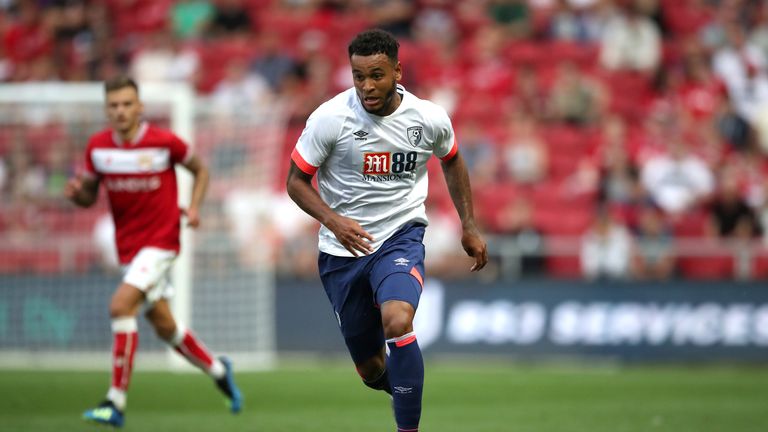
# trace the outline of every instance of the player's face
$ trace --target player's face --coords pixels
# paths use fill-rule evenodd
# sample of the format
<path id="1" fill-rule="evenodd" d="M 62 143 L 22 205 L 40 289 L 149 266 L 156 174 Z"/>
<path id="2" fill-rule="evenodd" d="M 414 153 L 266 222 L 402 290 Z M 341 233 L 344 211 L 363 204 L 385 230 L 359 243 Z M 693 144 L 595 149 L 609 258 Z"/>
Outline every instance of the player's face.
<path id="1" fill-rule="evenodd" d="M 401 79 L 401 65 L 398 61 L 395 65 L 385 54 L 377 54 L 368 56 L 352 55 L 350 60 L 355 88 L 358 96 L 365 110 L 370 113 L 381 116 L 389 115 L 399 106 L 400 98 L 396 91 L 396 83 Z"/>
<path id="2" fill-rule="evenodd" d="M 126 87 L 111 91 L 106 94 L 106 109 L 108 119 L 113 129 L 122 134 L 126 134 L 137 128 L 143 111 L 143 106 L 139 100 L 136 90 L 131 87 Z"/>

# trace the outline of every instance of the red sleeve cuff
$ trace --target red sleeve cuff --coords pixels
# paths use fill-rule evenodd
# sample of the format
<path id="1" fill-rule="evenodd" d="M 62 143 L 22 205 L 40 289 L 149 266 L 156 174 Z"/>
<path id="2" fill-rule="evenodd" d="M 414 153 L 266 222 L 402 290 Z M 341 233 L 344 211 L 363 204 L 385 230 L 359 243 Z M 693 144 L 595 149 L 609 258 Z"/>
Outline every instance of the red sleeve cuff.
<path id="1" fill-rule="evenodd" d="M 452 147 L 450 151 L 444 156 L 439 159 L 442 161 L 447 161 L 451 159 L 457 154 L 458 150 L 458 145 L 455 138 L 454 138 L 454 142 Z"/>
<path id="2" fill-rule="evenodd" d="M 292 160 L 297 166 L 300 169 L 305 173 L 309 175 L 314 175 L 317 171 L 319 167 L 314 166 L 305 161 L 296 148 L 295 147 L 291 155 Z"/>
<path id="3" fill-rule="evenodd" d="M 194 153 L 188 148 L 181 162 L 182 164 L 186 164 L 191 160 L 194 155 Z"/>

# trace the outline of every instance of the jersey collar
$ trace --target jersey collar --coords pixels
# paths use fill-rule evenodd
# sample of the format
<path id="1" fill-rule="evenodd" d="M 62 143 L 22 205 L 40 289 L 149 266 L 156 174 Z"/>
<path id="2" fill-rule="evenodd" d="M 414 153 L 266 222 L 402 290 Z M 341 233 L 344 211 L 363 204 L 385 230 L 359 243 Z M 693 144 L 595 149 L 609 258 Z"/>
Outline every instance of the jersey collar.
<path id="1" fill-rule="evenodd" d="M 360 110 L 372 118 L 382 120 L 384 120 L 392 117 L 404 109 L 405 100 L 406 92 L 404 86 L 398 83 L 396 86 L 396 92 L 401 96 L 401 101 L 398 107 L 390 114 L 386 116 L 381 116 L 374 114 L 370 113 L 364 109 L 362 103 L 359 99 L 355 93 L 355 99 Z"/>
<path id="2" fill-rule="evenodd" d="M 146 121 L 142 121 L 139 126 L 137 132 L 133 138 L 130 143 L 131 145 L 135 145 L 143 139 L 146 133 L 148 128 L 148 124 Z M 125 144 L 122 138 L 117 132 L 113 130 L 112 133 L 112 138 L 115 143 L 119 146 L 123 146 Z"/>

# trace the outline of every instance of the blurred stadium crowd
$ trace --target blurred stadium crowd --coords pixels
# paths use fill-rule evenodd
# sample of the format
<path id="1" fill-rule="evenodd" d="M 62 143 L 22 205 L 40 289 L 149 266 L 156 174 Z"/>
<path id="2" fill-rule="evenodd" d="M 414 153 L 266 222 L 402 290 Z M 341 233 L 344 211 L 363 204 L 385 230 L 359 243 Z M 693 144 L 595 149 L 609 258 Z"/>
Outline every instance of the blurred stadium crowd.
<path id="1" fill-rule="evenodd" d="M 289 111 L 281 167 L 273 178 L 275 193 L 281 191 L 289 154 L 310 112 L 326 99 L 351 85 L 345 44 L 358 31 L 372 26 L 389 30 L 400 38 L 405 87 L 421 97 L 432 99 L 450 111 L 470 171 L 479 219 L 496 244 L 513 244 L 515 256 L 523 256 L 517 274 L 577 278 L 647 279 L 760 277 L 768 274 L 763 235 L 768 215 L 768 1 L 761 0 L 163 0 L 0 0 L 0 81 L 94 81 L 129 72 L 141 83 L 187 81 L 217 110 L 230 116 L 261 109 L 278 99 Z M 59 138 L 53 125 L 0 132 L 0 235 L 11 238 L 66 229 L 71 208 L 59 199 L 64 180 L 74 171 L 83 144 Z M 439 176 L 433 176 L 428 206 L 434 230 L 427 240 L 428 269 L 445 277 L 458 276 L 459 230 L 447 192 Z M 312 225 L 293 239 L 274 239 L 279 272 L 314 275 Z M 37 271 L 58 271 L 42 261 Z M 233 153 L 222 163 L 232 163 L 241 157 Z M 214 187 L 211 200 L 221 200 Z M 429 168 L 439 174 L 438 163 Z"/>

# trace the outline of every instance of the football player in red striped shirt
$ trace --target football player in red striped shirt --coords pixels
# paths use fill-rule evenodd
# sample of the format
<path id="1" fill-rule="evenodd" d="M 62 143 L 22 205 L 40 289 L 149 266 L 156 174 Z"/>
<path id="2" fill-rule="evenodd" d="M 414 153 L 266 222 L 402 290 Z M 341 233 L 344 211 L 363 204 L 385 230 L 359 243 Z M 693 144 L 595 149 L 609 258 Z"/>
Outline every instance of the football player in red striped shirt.
<path id="1" fill-rule="evenodd" d="M 178 205 L 175 165 L 180 164 L 192 173 L 194 179 L 191 203 L 185 211 L 188 226 L 195 228 L 200 224 L 199 207 L 205 195 L 209 178 L 208 169 L 183 141 L 171 132 L 149 124 L 141 119 L 143 110 L 137 84 L 131 78 L 119 77 L 105 83 L 106 113 L 111 127 L 93 135 L 86 148 L 84 172 L 69 180 L 64 195 L 80 207 L 89 207 L 97 201 L 99 185 L 105 186 L 115 224 L 118 254 L 124 273 L 122 281 L 113 295 L 109 307 L 113 337 L 113 358 L 112 383 L 102 404 L 84 413 L 85 420 L 122 427 L 134 357 L 138 344 L 137 315 L 142 305 L 146 305 L 145 315 L 159 337 L 171 346 L 191 363 L 211 376 L 220 390 L 228 397 L 232 413 L 240 412 L 242 399 L 234 382 L 231 361 L 225 357 L 216 358 L 192 332 L 174 319 L 168 301 L 174 292 L 169 280 L 169 273 L 180 248 L 181 210 Z"/>

